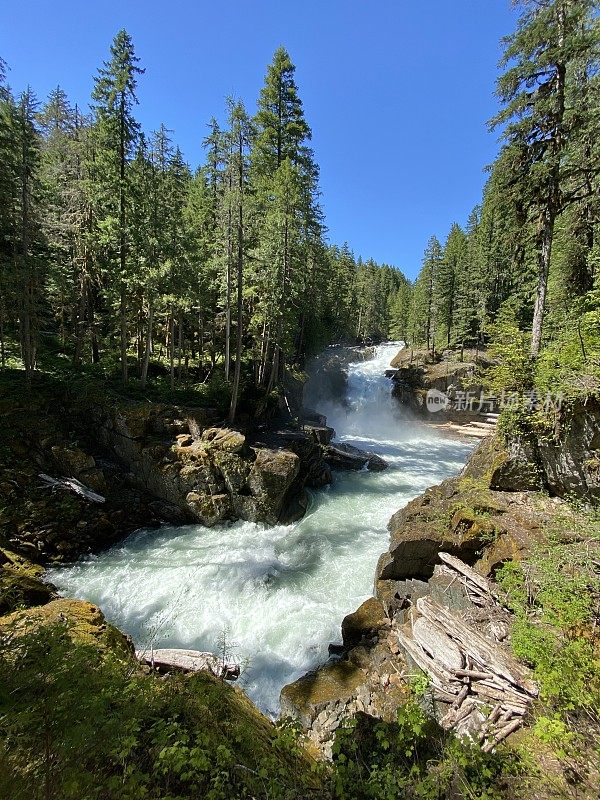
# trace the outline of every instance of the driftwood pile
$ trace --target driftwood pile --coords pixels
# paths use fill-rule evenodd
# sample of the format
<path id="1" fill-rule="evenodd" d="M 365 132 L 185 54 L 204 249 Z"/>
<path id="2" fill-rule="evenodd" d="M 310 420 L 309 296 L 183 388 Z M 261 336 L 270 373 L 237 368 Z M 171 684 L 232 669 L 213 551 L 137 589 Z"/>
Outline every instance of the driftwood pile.
<path id="1" fill-rule="evenodd" d="M 170 648 L 152 649 L 146 650 L 136 650 L 137 659 L 162 673 L 173 671 L 188 673 L 206 671 L 223 680 L 236 680 L 240 674 L 240 668 L 237 664 L 226 664 L 214 654 L 200 651 Z"/>
<path id="2" fill-rule="evenodd" d="M 58 488 L 67 490 L 80 496 L 91 502 L 102 504 L 105 502 L 105 497 L 93 491 L 76 479 L 71 477 L 63 477 L 56 479 L 44 473 L 40 473 L 39 476 L 44 483 L 44 488 L 50 488 L 54 490 Z"/>
<path id="3" fill-rule="evenodd" d="M 410 629 L 394 627 L 400 646 L 415 664 L 428 675 L 436 699 L 451 705 L 439 723 L 446 729 L 454 729 L 459 735 L 468 735 L 482 742 L 484 751 L 488 751 L 520 727 L 532 701 L 537 695 L 537 686 L 531 679 L 526 669 L 521 665 L 495 641 L 483 634 L 472 624 L 429 597 L 423 597 L 418 600 Z M 501 600 L 488 581 L 458 559 L 444 553 L 439 553 L 443 566 L 435 569 L 462 582 L 469 597 L 476 606 L 502 606 Z"/>

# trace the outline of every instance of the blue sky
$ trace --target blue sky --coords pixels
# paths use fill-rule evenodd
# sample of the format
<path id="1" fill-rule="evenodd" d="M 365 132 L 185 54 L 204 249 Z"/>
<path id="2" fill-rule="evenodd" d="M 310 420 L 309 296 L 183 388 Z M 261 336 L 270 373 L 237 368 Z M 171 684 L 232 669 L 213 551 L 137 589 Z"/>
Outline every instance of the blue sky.
<path id="1" fill-rule="evenodd" d="M 331 242 L 348 242 L 355 253 L 397 266 L 414 278 L 428 239 L 433 233 L 443 240 L 454 220 L 464 223 L 473 205 L 479 201 L 485 177 L 483 167 L 492 161 L 497 150 L 497 136 L 487 132 L 486 121 L 498 108 L 493 94 L 502 37 L 514 28 L 515 14 L 508 0 L 343 0 L 227 0 L 223 2 L 136 0 L 3 0 L 0 10 L 0 55 L 9 63 L 9 82 L 17 93 L 29 83 L 41 99 L 59 83 L 80 106 L 88 103 L 96 70 L 107 56 L 111 39 L 124 26 L 132 36 L 146 74 L 140 77 L 138 117 L 146 131 L 165 123 L 193 167 L 203 160 L 201 145 L 210 116 L 221 116 L 227 94 L 241 98 L 253 112 L 267 65 L 276 47 L 284 44 L 297 68 L 296 76 L 321 171 L 322 200 Z"/>

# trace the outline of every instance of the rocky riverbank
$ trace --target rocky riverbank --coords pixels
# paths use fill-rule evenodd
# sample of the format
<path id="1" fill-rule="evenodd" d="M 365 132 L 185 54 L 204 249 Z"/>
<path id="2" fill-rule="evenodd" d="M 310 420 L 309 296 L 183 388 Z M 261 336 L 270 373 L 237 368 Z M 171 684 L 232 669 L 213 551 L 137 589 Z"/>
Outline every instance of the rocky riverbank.
<path id="1" fill-rule="evenodd" d="M 529 723 L 537 688 L 523 665 L 516 664 L 510 646 L 514 617 L 507 609 L 495 577 L 499 568 L 508 562 L 519 562 L 554 536 L 560 519 L 562 542 L 580 541 L 581 519 L 566 498 L 574 493 L 589 502 L 597 499 L 596 449 L 600 440 L 600 407 L 592 400 L 563 412 L 551 432 L 527 427 L 483 440 L 460 475 L 432 488 L 397 512 L 389 522 L 390 544 L 376 568 L 374 595 L 342 622 L 343 648 L 327 664 L 284 688 L 281 695 L 282 714 L 299 719 L 309 738 L 326 757 L 331 757 L 336 730 L 356 714 L 387 722 L 394 722 L 398 709 L 405 703 L 416 675 L 425 673 L 428 687 L 422 702 L 440 726 L 474 738 L 489 748 Z M 598 557 L 598 542 L 590 545 Z"/>
<path id="2" fill-rule="evenodd" d="M 384 469 L 386 464 L 375 455 L 332 442 L 334 432 L 321 416 L 307 413 L 300 424 L 255 423 L 236 430 L 220 423 L 215 409 L 123 399 L 94 385 L 88 393 L 73 391 L 41 377 L 31 392 L 20 375 L 16 376 L 12 386 L 0 396 L 0 452 L 0 546 L 4 553 L 0 571 L 0 584 L 7 609 L 28 599 L 42 602 L 45 593 L 36 591 L 41 571 L 22 566 L 72 561 L 85 554 L 105 548 L 137 528 L 173 524 L 199 523 L 208 526 L 236 519 L 273 524 L 301 519 L 309 503 L 307 491 L 330 484 L 332 469 Z M 68 490 L 75 482 L 89 491 L 81 495 Z M 40 474 L 60 483 L 52 486 Z M 15 585 L 22 578 L 20 594 Z"/>
<path id="3" fill-rule="evenodd" d="M 448 350 L 434 354 L 429 351 L 403 347 L 391 361 L 388 373 L 393 383 L 393 394 L 399 401 L 419 414 L 425 414 L 427 410 L 425 401 L 428 390 L 433 389 L 453 397 L 460 391 L 468 391 L 477 397 L 482 389 L 479 371 L 490 363 L 484 352 L 468 349 L 461 351 Z M 466 419 L 466 412 L 452 412 L 457 422 Z"/>

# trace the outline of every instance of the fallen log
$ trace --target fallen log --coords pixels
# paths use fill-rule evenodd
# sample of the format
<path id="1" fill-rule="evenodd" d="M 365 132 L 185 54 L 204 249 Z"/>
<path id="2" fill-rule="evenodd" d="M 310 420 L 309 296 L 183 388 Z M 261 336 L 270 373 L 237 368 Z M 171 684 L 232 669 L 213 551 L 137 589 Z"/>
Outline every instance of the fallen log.
<path id="1" fill-rule="evenodd" d="M 494 677 L 492 673 L 473 670 L 467 669 L 456 669 L 452 671 L 458 677 L 469 678 L 477 680 L 486 679 L 490 679 L 490 681 Z"/>
<path id="2" fill-rule="evenodd" d="M 459 691 L 458 685 L 453 686 L 452 683 L 453 676 L 448 672 L 424 651 L 411 639 L 398 629 L 396 633 L 400 645 L 412 659 L 418 667 L 428 675 L 434 687 L 448 694 L 457 695 Z"/>
<path id="3" fill-rule="evenodd" d="M 536 684 L 529 678 L 525 669 L 513 658 L 479 633 L 476 629 L 457 616 L 453 615 L 444 607 L 427 597 L 417 600 L 417 610 L 425 617 L 435 624 L 443 628 L 445 632 L 459 644 L 466 655 L 470 657 L 484 670 L 490 671 L 533 696 L 537 696 L 538 690 Z"/>
<path id="4" fill-rule="evenodd" d="M 240 667 L 235 664 L 223 663 L 215 654 L 198 651 L 169 648 L 159 648 L 161 649 L 137 650 L 136 655 L 139 661 L 145 663 L 161 672 L 173 670 L 188 673 L 207 671 L 222 679 L 235 680 L 240 676 Z"/>
<path id="5" fill-rule="evenodd" d="M 434 699 L 445 703 L 452 704 L 456 701 L 456 696 L 440 689 L 434 686 L 433 695 Z"/>
<path id="6" fill-rule="evenodd" d="M 452 707 L 456 710 L 460 707 L 467 696 L 470 688 L 468 684 L 465 684 L 461 690 Z"/>
<path id="7" fill-rule="evenodd" d="M 510 722 L 505 726 L 498 730 L 492 740 L 485 743 L 481 749 L 485 752 L 489 752 L 498 744 L 505 739 L 512 733 L 519 729 L 522 724 L 522 719 L 517 719 Z"/>
<path id="8" fill-rule="evenodd" d="M 44 488 L 53 488 L 51 489 L 61 488 L 72 492 L 87 499 L 88 501 L 100 504 L 105 503 L 105 497 L 93 491 L 76 479 L 64 477 L 56 479 L 44 473 L 39 473 L 39 477 L 47 484 Z"/>
<path id="9" fill-rule="evenodd" d="M 457 709 L 453 707 L 445 714 L 440 721 L 441 727 L 447 730 L 457 726 L 460 722 L 468 717 L 476 708 L 474 701 L 468 700 L 461 707 Z"/>
<path id="10" fill-rule="evenodd" d="M 487 720 L 488 724 L 492 724 L 496 722 L 500 717 L 502 713 L 502 704 L 497 704 L 492 710 Z"/>
<path id="11" fill-rule="evenodd" d="M 493 599 L 497 599 L 496 594 L 488 580 L 479 574 L 466 564 L 456 557 L 444 552 L 439 552 L 438 555 L 444 564 L 452 568 L 466 578 L 469 584 L 481 594 L 483 594 Z"/>
<path id="12" fill-rule="evenodd" d="M 476 681 L 471 686 L 472 693 L 491 701 L 502 704 L 513 700 L 513 697 L 504 691 L 498 690 L 485 685 L 478 681 Z"/>
<path id="13" fill-rule="evenodd" d="M 412 625 L 412 631 L 415 642 L 424 650 L 439 664 L 445 669 L 457 675 L 464 664 L 464 660 L 461 650 L 442 628 L 423 617 L 418 617 Z"/>

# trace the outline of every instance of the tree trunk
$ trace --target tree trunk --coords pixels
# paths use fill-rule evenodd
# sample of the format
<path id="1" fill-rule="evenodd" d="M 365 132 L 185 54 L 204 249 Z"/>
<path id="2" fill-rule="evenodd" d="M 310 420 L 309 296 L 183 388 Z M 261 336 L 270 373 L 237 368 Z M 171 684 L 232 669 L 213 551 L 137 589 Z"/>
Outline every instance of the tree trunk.
<path id="1" fill-rule="evenodd" d="M 231 200 L 232 190 L 232 179 L 230 174 L 229 181 L 228 216 L 227 231 L 227 256 L 226 279 L 226 316 L 225 339 L 225 362 L 224 369 L 226 382 L 230 381 L 230 360 L 231 356 L 230 352 L 231 344 L 231 309 L 232 269 L 233 249 L 232 234 L 233 226 Z"/>
<path id="2" fill-rule="evenodd" d="M 2 299 L 0 299 L 0 364 L 3 369 L 6 365 L 5 344 L 4 328 L 5 320 L 4 304 Z"/>
<path id="3" fill-rule="evenodd" d="M 153 307 L 151 299 L 149 299 L 148 306 L 148 313 L 147 322 L 144 354 L 141 375 L 141 386 L 144 390 L 146 386 L 151 350 L 152 346 Z"/>
<path id="4" fill-rule="evenodd" d="M 173 391 L 175 387 L 175 330 L 174 309 L 171 306 L 169 324 L 169 348 L 170 370 L 170 387 Z"/>
<path id="5" fill-rule="evenodd" d="M 122 368 L 122 380 L 125 386 L 128 382 L 127 344 L 128 331 L 127 328 L 127 307 L 126 288 L 124 283 L 122 281 L 120 289 L 120 344 Z"/>
<path id="6" fill-rule="evenodd" d="M 553 234 L 555 215 L 552 208 L 547 208 L 543 214 L 538 237 L 538 277 L 532 329 L 531 355 L 536 358 L 540 352 L 542 337 L 542 329 L 544 317 L 548 278 L 552 248 Z"/>
<path id="7" fill-rule="evenodd" d="M 177 359 L 178 363 L 177 372 L 177 378 L 179 383 L 181 383 L 182 375 L 182 360 L 183 338 L 183 314 L 184 313 L 180 312 L 178 320 L 178 346 L 177 348 L 178 352 Z"/>
<path id="8" fill-rule="evenodd" d="M 563 147 L 562 128 L 565 110 L 565 98 L 566 64 L 559 61 L 556 65 L 556 110 L 554 116 L 554 133 L 550 146 L 551 160 L 548 182 L 548 193 L 541 216 L 538 231 L 538 277 L 532 329 L 531 354 L 534 358 L 538 356 L 541 348 L 542 335 L 548 279 L 552 249 L 555 219 L 559 211 L 560 197 L 560 160 Z M 558 10 L 560 30 L 559 37 L 559 47 L 563 49 L 565 37 L 565 8 L 559 4 Z"/>

